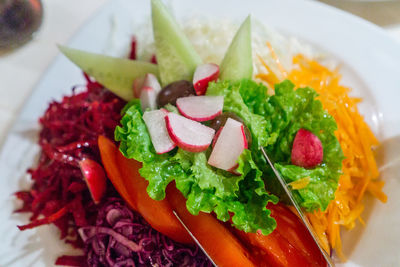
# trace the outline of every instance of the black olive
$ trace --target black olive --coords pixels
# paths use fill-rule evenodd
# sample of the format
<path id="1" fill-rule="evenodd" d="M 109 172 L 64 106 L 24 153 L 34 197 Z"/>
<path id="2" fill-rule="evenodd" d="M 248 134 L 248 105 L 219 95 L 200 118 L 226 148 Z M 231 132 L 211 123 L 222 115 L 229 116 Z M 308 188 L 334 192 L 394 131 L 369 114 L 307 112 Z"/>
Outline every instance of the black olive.
<path id="1" fill-rule="evenodd" d="M 176 100 L 181 97 L 187 97 L 185 96 L 195 95 L 195 91 L 192 83 L 188 81 L 184 80 L 180 80 L 172 83 L 163 88 L 158 95 L 157 100 L 158 107 L 161 108 L 168 104 L 176 105 Z"/>
<path id="2" fill-rule="evenodd" d="M 231 118 L 242 123 L 244 125 L 244 129 L 248 145 L 248 147 L 250 147 L 252 142 L 252 138 L 251 133 L 247 126 L 244 123 L 243 119 L 236 115 L 235 113 L 231 112 L 224 112 L 211 121 L 209 126 L 215 130 L 216 131 L 218 131 L 221 126 L 224 126 L 228 118 Z"/>

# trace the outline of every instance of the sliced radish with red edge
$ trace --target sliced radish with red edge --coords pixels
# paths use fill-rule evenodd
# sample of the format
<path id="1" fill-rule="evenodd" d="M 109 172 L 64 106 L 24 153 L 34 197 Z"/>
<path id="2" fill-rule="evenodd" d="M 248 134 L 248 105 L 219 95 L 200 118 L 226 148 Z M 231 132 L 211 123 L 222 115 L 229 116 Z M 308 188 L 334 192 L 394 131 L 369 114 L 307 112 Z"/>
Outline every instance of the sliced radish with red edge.
<path id="1" fill-rule="evenodd" d="M 161 87 L 156 76 L 153 74 L 150 73 L 146 74 L 142 81 L 140 79 L 137 79 L 137 84 L 134 83 L 134 86 L 135 94 L 140 94 L 141 106 L 142 110 L 144 111 L 147 109 L 153 110 L 157 108 L 157 98 L 158 94 L 161 90 Z M 142 82 L 142 84 L 139 92 L 137 88 L 141 82 Z"/>
<path id="2" fill-rule="evenodd" d="M 184 116 L 190 119 L 197 121 L 207 121 L 213 119 L 222 113 L 223 106 L 224 102 L 224 96 L 189 96 L 187 97 L 177 98 L 176 105 L 180 113 Z"/>
<path id="3" fill-rule="evenodd" d="M 219 66 L 213 63 L 209 63 L 205 64 L 198 65 L 194 73 L 193 80 L 193 85 L 195 89 L 197 95 L 203 95 L 206 93 L 208 86 L 209 82 L 215 81 L 218 79 L 219 73 Z"/>
<path id="4" fill-rule="evenodd" d="M 157 108 L 157 97 L 158 93 L 154 88 L 150 87 L 143 87 L 141 90 L 140 99 L 141 105 L 141 109 L 144 111 L 148 109 L 153 110 Z"/>
<path id="5" fill-rule="evenodd" d="M 106 190 L 106 176 L 103 168 L 100 164 L 93 160 L 89 159 L 84 159 L 79 162 L 80 169 L 83 175 L 92 197 L 93 201 L 97 204 L 99 203 Z"/>
<path id="6" fill-rule="evenodd" d="M 200 123 L 186 118 L 180 115 L 170 112 L 165 117 L 167 129 L 170 137 L 178 147 L 191 152 L 200 152 L 206 150 L 212 142 L 215 132 L 215 130 Z"/>
<path id="7" fill-rule="evenodd" d="M 161 86 L 157 78 L 154 74 L 150 73 L 149 73 L 145 75 L 142 87 L 150 87 L 154 88 L 157 92 L 161 91 Z"/>
<path id="8" fill-rule="evenodd" d="M 164 109 L 160 109 L 162 110 L 146 111 L 143 115 L 143 119 L 146 125 L 150 135 L 152 143 L 157 153 L 158 154 L 162 154 L 170 151 L 176 147 L 175 143 L 171 139 L 168 133 L 166 126 L 165 117 L 168 113 L 168 111 Z"/>
<path id="9" fill-rule="evenodd" d="M 247 142 L 244 130 L 243 124 L 233 119 L 228 118 L 219 135 L 216 141 L 210 156 L 208 160 L 208 164 L 217 168 L 225 170 L 232 172 L 237 168 L 237 161 L 238 157 L 242 154 L 243 150 L 247 148 Z"/>
<path id="10" fill-rule="evenodd" d="M 135 98 L 140 98 L 141 90 L 143 86 L 144 78 L 145 77 L 139 77 L 135 79 L 133 83 L 133 93 Z"/>

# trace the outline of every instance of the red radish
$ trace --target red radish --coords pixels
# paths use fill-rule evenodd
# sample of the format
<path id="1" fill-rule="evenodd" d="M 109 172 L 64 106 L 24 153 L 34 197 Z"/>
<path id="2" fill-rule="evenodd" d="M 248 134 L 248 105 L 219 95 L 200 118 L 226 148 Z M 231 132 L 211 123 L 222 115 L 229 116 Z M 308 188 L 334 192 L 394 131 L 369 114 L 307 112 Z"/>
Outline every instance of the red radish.
<path id="1" fill-rule="evenodd" d="M 163 108 L 159 109 L 165 114 L 163 115 L 167 115 L 170 111 L 166 110 L 168 109 Z"/>
<path id="2" fill-rule="evenodd" d="M 200 152 L 206 150 L 211 143 L 215 134 L 215 130 L 209 127 L 205 126 L 200 123 L 186 118 L 180 115 L 170 112 L 165 117 L 167 129 L 170 137 L 175 143 L 179 147 L 185 150 L 192 152 Z"/>
<path id="3" fill-rule="evenodd" d="M 243 124 L 231 118 L 228 118 L 219 135 L 216 141 L 208 161 L 210 165 L 224 170 L 231 171 L 235 170 L 237 166 L 237 160 L 243 151 L 243 150 L 247 148 L 247 142 L 244 130 Z"/>
<path id="4" fill-rule="evenodd" d="M 106 190 L 106 178 L 104 170 L 100 164 L 93 160 L 89 159 L 84 159 L 79 162 L 79 165 L 94 202 L 97 204 L 99 203 Z"/>
<path id="5" fill-rule="evenodd" d="M 135 97 L 140 97 L 142 108 L 143 111 L 147 109 L 147 108 L 154 109 L 158 106 L 156 102 L 158 93 L 161 91 L 161 87 L 158 81 L 156 76 L 153 74 L 149 73 L 144 76 L 146 77 L 138 78 L 134 81 L 134 93 Z"/>
<path id="6" fill-rule="evenodd" d="M 198 65 L 194 73 L 193 81 L 193 85 L 197 95 L 203 95 L 205 94 L 208 87 L 209 82 L 215 81 L 218 79 L 219 73 L 219 66 L 213 63 L 208 63 L 206 64 Z"/>
<path id="7" fill-rule="evenodd" d="M 140 98 L 141 89 L 142 89 L 144 81 L 144 77 L 138 77 L 140 78 L 136 78 L 133 83 L 133 93 L 135 98 Z"/>
<path id="8" fill-rule="evenodd" d="M 160 109 L 162 110 L 146 111 L 143 115 L 143 119 L 146 125 L 150 135 L 152 142 L 157 154 L 162 154 L 170 151 L 176 147 L 175 143 L 170 138 L 167 130 L 165 120 L 165 116 L 169 113 L 164 109 Z"/>
<path id="9" fill-rule="evenodd" d="M 241 176 L 241 173 L 238 172 L 237 169 L 239 165 L 240 164 L 236 164 L 234 167 L 228 170 L 227 171 L 234 175 L 239 176 Z"/>
<path id="10" fill-rule="evenodd" d="M 312 168 L 323 162 L 323 149 L 322 144 L 319 138 L 311 132 L 304 129 L 300 129 L 297 133 L 294 140 L 292 148 L 291 158 L 292 164 L 306 168 Z"/>
<path id="11" fill-rule="evenodd" d="M 223 126 L 221 126 L 216 133 L 212 142 L 212 146 L 214 149 L 215 144 L 218 139 L 221 132 L 223 128 Z"/>
<path id="12" fill-rule="evenodd" d="M 150 60 L 151 63 L 156 64 L 157 64 L 157 59 L 155 54 L 153 54 Z"/>
<path id="13" fill-rule="evenodd" d="M 136 60 L 137 54 L 137 40 L 135 36 L 133 36 L 131 40 L 131 48 L 129 56 L 129 59 L 134 60 Z"/>
<path id="14" fill-rule="evenodd" d="M 224 96 L 189 96 L 187 97 L 177 98 L 176 105 L 180 113 L 184 116 L 190 119 L 197 121 L 207 121 L 213 119 L 222 113 L 223 106 L 224 102 Z"/>
<path id="15" fill-rule="evenodd" d="M 141 107 L 144 112 L 147 109 L 153 110 L 157 108 L 157 97 L 158 93 L 154 88 L 150 87 L 143 87 L 141 91 L 140 97 Z"/>
<path id="16" fill-rule="evenodd" d="M 150 73 L 149 73 L 145 75 L 142 87 L 150 87 L 154 88 L 157 92 L 161 91 L 161 86 L 157 78 L 154 74 Z"/>

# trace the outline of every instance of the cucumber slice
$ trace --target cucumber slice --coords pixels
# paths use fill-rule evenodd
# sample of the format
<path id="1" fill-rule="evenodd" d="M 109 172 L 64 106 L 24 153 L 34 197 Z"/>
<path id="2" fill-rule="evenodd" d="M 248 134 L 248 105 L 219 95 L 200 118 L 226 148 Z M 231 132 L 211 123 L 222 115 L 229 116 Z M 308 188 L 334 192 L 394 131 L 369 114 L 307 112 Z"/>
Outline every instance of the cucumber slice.
<path id="1" fill-rule="evenodd" d="M 220 66 L 220 80 L 238 80 L 246 78 L 251 80 L 253 72 L 252 52 L 251 41 L 251 19 L 249 15 L 244 21 L 235 35 L 224 57 Z"/>
<path id="2" fill-rule="evenodd" d="M 175 20 L 160 0 L 151 0 L 153 31 L 156 49 L 156 56 L 159 68 L 160 77 L 163 86 L 167 85 L 178 80 L 187 80 L 191 81 L 196 67 L 203 62 Z"/>
<path id="3" fill-rule="evenodd" d="M 108 56 L 92 53 L 70 48 L 63 46 L 59 46 L 60 51 L 69 59 L 85 72 L 118 96 L 128 101 L 134 98 L 133 91 L 133 85 L 134 79 L 143 76 L 148 73 L 158 75 L 158 69 L 157 65 L 149 63 L 121 58 L 116 58 Z"/>

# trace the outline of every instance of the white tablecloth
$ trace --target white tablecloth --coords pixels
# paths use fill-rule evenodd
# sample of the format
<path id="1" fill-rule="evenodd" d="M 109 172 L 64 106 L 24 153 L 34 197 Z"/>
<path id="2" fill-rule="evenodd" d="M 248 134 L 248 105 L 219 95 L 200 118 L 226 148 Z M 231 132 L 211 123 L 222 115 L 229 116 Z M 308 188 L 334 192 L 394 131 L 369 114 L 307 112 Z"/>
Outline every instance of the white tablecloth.
<path id="1" fill-rule="evenodd" d="M 0 144 L 2 143 L 7 131 L 27 97 L 28 97 L 43 73 L 58 52 L 54 44 L 57 43 L 65 43 L 81 25 L 108 0 L 87 0 L 83 1 L 77 0 L 44 0 L 44 20 L 42 26 L 35 39 L 26 45 L 14 52 L 7 55 L 0 56 Z M 400 38 L 400 24 L 386 29 L 396 38 Z"/>

